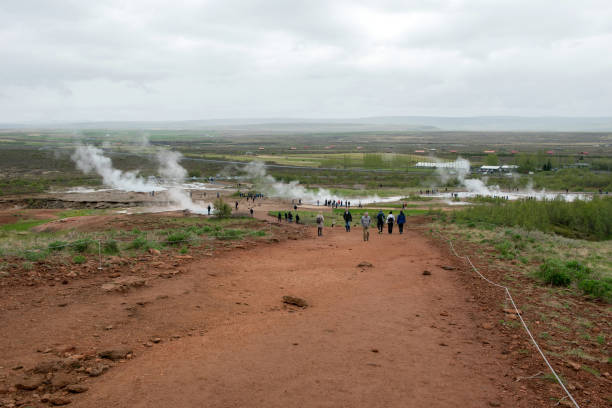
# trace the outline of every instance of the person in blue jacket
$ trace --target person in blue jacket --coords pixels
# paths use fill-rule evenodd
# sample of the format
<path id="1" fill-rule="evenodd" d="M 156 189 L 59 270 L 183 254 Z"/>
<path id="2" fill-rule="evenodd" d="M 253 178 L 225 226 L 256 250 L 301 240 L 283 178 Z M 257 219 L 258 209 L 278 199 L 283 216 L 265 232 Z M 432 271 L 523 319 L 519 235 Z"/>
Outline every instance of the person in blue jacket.
<path id="1" fill-rule="evenodd" d="M 402 210 L 400 212 L 397 218 L 397 223 L 400 235 L 401 233 L 402 235 L 404 225 L 406 222 L 406 217 Z"/>

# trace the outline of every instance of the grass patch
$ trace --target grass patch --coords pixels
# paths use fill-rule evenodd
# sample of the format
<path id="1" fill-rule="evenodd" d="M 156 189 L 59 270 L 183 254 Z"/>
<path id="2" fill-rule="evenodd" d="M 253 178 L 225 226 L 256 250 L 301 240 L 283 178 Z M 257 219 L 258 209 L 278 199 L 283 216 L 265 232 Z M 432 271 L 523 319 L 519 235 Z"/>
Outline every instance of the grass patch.
<path id="1" fill-rule="evenodd" d="M 51 220 L 46 219 L 44 220 L 20 220 L 15 223 L 9 224 L 0 225 L 0 231 L 5 232 L 22 232 L 27 231 L 32 228 L 36 226 L 44 224 Z"/>

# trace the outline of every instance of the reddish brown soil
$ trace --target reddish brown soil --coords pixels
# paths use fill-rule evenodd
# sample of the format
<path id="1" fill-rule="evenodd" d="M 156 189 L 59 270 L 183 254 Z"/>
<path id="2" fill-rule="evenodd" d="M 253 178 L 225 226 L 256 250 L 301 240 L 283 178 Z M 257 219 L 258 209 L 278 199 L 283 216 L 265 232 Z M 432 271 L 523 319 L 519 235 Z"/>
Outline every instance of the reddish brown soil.
<path id="1" fill-rule="evenodd" d="M 0 394 L 7 404 L 42 406 L 40 395 L 54 390 L 47 384 L 34 391 L 17 391 L 11 386 L 40 361 L 74 356 L 86 367 L 103 363 L 111 368 L 102 375 L 91 379 L 83 369 L 70 369 L 74 380 L 90 388 L 87 393 L 66 396 L 75 407 L 287 407 L 455 407 L 533 407 L 554 405 L 537 387 L 514 381 L 518 374 L 532 375 L 537 373 L 519 369 L 506 351 L 507 335 L 497 329 L 483 329 L 483 323 L 497 320 L 502 297 L 488 291 L 486 297 L 470 290 L 468 269 L 414 229 L 401 236 L 373 233 L 369 242 L 363 243 L 359 229 L 347 234 L 340 228 L 326 229 L 324 238 L 316 238 L 311 227 L 295 227 L 288 235 L 293 238 L 276 243 L 266 240 L 216 251 L 213 256 L 198 255 L 192 258 L 144 255 L 138 265 L 112 267 L 63 284 L 0 287 L 0 318 L 3 334 L 0 338 Z M 148 276 L 147 285 L 120 293 L 105 293 L 100 286 L 118 274 Z M 115 363 L 94 358 L 99 350 L 123 347 L 131 349 L 134 355 Z M 303 297 L 311 305 L 304 309 L 282 305 L 283 295 Z M 511 341 L 526 343 L 525 334 L 517 332 Z M 561 398 L 559 390 L 547 384 L 546 392 Z M 161 276 L 158 270 L 182 272 L 177 275 Z M 358 267 L 362 261 L 370 262 L 373 266 Z M 440 268 L 453 264 L 454 270 Z"/>

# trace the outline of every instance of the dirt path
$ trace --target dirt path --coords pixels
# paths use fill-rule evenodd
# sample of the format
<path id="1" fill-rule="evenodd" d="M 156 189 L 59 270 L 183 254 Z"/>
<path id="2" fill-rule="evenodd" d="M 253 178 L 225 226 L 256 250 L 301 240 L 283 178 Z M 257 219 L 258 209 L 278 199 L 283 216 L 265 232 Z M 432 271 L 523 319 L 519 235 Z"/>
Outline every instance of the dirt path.
<path id="1" fill-rule="evenodd" d="M 275 246 L 259 247 L 215 260 L 191 264 L 191 273 L 181 281 L 181 290 L 195 290 L 198 296 L 177 297 L 164 306 L 165 313 L 189 315 L 193 325 L 209 327 L 204 335 L 187 336 L 175 341 L 162 343 L 128 363 L 120 365 L 96 381 L 89 392 L 78 397 L 72 405 L 81 407 L 203 407 L 285 407 L 377 407 L 522 406 L 515 397 L 504 391 L 510 381 L 504 377 L 505 363 L 498 361 L 493 339 L 483 345 L 482 336 L 493 335 L 478 328 L 473 304 L 466 301 L 455 272 L 440 269 L 449 262 L 421 236 L 412 231 L 403 236 L 374 235 L 369 243 L 362 243 L 359 231 L 347 234 L 337 228 L 320 239 L 289 241 Z M 306 298 L 312 306 L 304 310 L 283 309 L 279 300 L 287 293 Z M 194 318 L 191 303 L 199 297 L 224 311 L 204 311 L 202 320 Z M 170 288 L 158 287 L 149 290 L 149 298 Z M 372 262 L 373 268 L 356 267 L 361 261 Z M 421 274 L 426 269 L 432 272 L 431 277 Z M 229 311 L 221 306 L 233 304 Z M 214 314 L 218 319 L 206 320 Z"/>

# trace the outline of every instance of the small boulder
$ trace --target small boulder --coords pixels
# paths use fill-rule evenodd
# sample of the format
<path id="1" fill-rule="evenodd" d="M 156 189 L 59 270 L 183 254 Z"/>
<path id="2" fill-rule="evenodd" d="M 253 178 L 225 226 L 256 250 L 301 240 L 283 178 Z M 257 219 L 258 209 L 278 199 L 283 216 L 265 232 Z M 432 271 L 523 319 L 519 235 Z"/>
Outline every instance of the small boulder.
<path id="1" fill-rule="evenodd" d="M 431 272 L 427 270 L 424 270 L 422 273 L 422 275 L 428 276 L 431 275 Z"/>
<path id="2" fill-rule="evenodd" d="M 304 308 L 308 306 L 308 302 L 302 298 L 286 295 L 287 296 L 283 296 L 283 303 L 296 306 L 302 308 Z"/>
<path id="3" fill-rule="evenodd" d="M 128 355 L 132 353 L 132 350 L 128 348 L 120 348 L 116 349 L 112 349 L 104 350 L 99 352 L 98 355 L 100 358 L 109 359 L 113 361 L 115 361 L 127 358 Z"/>
<path id="4" fill-rule="evenodd" d="M 56 389 L 60 389 L 65 387 L 75 382 L 76 382 L 76 378 L 72 375 L 61 372 L 54 374 L 51 380 L 51 385 Z"/>
<path id="5" fill-rule="evenodd" d="M 482 323 L 482 328 L 487 329 L 485 330 L 489 330 L 493 329 L 494 325 L 492 323 L 484 322 L 486 323 Z"/>
<path id="6" fill-rule="evenodd" d="M 71 400 L 63 396 L 57 395 L 53 396 L 51 396 L 48 400 L 48 402 L 52 405 L 56 406 L 60 406 L 67 405 L 71 403 Z"/>
<path id="7" fill-rule="evenodd" d="M 41 374 L 45 374 L 50 372 L 57 371 L 61 366 L 62 365 L 61 360 L 57 359 L 53 359 L 55 360 L 49 360 L 43 361 L 37 364 L 33 369 L 34 373 Z"/>
<path id="8" fill-rule="evenodd" d="M 364 268 L 366 267 L 370 268 L 373 267 L 373 264 L 369 262 L 365 261 L 361 261 L 357 266 L 358 267 Z"/>
<path id="9" fill-rule="evenodd" d="M 38 374 L 30 377 L 25 377 L 17 380 L 14 384 L 15 388 L 25 390 L 31 391 L 37 389 L 45 380 L 45 376 Z"/>
<path id="10" fill-rule="evenodd" d="M 66 387 L 66 390 L 71 393 L 82 393 L 88 391 L 88 387 L 78 384 L 71 384 Z"/>
<path id="11" fill-rule="evenodd" d="M 159 255 L 162 253 L 158 250 L 153 248 L 149 248 L 148 250 L 149 254 L 154 255 Z"/>
<path id="12" fill-rule="evenodd" d="M 85 371 L 90 377 L 97 377 L 103 374 L 108 368 L 109 367 L 104 364 L 99 364 L 97 365 L 92 367 L 88 367 Z"/>

